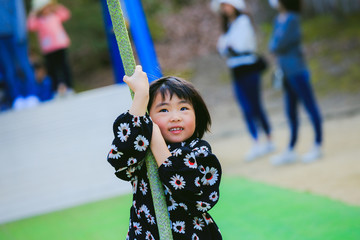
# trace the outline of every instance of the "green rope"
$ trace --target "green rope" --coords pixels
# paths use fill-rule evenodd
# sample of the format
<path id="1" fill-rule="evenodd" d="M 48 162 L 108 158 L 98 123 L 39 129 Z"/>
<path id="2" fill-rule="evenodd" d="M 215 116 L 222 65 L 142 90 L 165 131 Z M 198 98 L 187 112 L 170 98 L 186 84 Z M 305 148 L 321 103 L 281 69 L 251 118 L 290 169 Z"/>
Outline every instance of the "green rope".
<path id="1" fill-rule="evenodd" d="M 159 230 L 160 240 L 173 240 L 171 226 L 164 193 L 164 190 L 158 174 L 158 168 L 155 160 L 153 155 L 149 149 L 145 158 L 148 174 L 155 212 L 158 230 Z M 125 22 L 121 8 L 119 0 L 107 0 L 107 3 L 109 10 L 118 46 L 126 75 L 129 76 L 133 75 L 136 66 L 135 61 L 128 34 Z M 134 93 L 130 90 L 132 98 Z"/>

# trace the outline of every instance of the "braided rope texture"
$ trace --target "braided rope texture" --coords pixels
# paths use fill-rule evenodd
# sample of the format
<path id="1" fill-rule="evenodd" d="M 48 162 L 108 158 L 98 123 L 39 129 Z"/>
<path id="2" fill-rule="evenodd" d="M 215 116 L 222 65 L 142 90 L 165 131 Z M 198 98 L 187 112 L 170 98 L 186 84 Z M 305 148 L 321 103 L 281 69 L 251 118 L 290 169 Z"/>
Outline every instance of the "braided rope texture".
<path id="1" fill-rule="evenodd" d="M 159 230 L 160 240 L 173 240 L 171 226 L 164 193 L 164 190 L 158 174 L 158 167 L 153 155 L 149 149 L 145 158 L 147 168 L 147 172 L 150 183 L 151 192 L 152 194 L 158 230 Z M 133 75 L 136 66 L 134 57 L 129 37 L 124 18 L 119 0 L 107 0 L 107 3 L 113 26 L 114 31 L 122 61 L 124 66 L 125 74 L 129 76 Z M 133 98 L 134 93 L 130 90 L 132 98 Z"/>

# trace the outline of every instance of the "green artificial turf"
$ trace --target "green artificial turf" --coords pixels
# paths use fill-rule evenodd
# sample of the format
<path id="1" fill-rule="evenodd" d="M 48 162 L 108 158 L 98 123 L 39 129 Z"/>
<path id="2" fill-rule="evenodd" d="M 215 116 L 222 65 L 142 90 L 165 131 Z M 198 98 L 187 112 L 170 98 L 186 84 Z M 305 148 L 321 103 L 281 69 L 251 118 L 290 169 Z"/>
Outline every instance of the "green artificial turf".
<path id="1" fill-rule="evenodd" d="M 280 188 L 254 182 L 239 178 L 225 178 L 222 186 L 220 200 L 217 206 L 213 209 L 212 214 L 219 226 L 225 239 L 270 240 L 336 240 L 351 240 L 360 239 L 360 207 L 349 206 L 343 203 L 319 196 Z"/>
<path id="2" fill-rule="evenodd" d="M 220 201 L 211 213 L 221 230 L 225 240 L 236 240 L 240 239 L 255 240 L 290 240 L 294 239 L 309 240 L 315 239 L 320 240 L 356 240 L 360 239 L 360 207 L 351 206 L 323 197 L 280 188 L 235 177 L 231 178 L 227 177 L 222 180 Z M 40 240 L 45 239 L 60 240 L 90 240 L 125 239 L 128 225 L 129 209 L 132 200 L 130 195 L 127 195 L 56 212 L 6 224 L 0 226 L 0 240 Z"/>

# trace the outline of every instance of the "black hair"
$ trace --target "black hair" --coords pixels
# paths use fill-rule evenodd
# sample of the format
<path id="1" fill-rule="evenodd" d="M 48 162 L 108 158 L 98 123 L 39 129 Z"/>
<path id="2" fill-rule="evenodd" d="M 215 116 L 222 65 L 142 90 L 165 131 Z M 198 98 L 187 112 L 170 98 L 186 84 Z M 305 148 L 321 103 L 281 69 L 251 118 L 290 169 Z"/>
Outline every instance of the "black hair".
<path id="1" fill-rule="evenodd" d="M 180 78 L 176 77 L 168 76 L 170 77 L 163 77 L 155 81 L 150 84 L 149 94 L 148 111 L 149 111 L 157 94 L 161 94 L 162 98 L 165 99 L 166 95 L 169 94 L 171 99 L 174 94 L 180 99 L 184 99 L 190 102 L 194 108 L 196 124 L 194 134 L 191 138 L 197 137 L 202 138 L 205 132 L 209 131 L 211 123 L 211 118 L 209 112 L 205 103 L 203 99 L 199 93 L 195 88 L 192 83 Z"/>
<path id="2" fill-rule="evenodd" d="M 279 0 L 281 4 L 287 11 L 291 11 L 299 13 L 301 12 L 302 5 L 301 0 Z"/>
<path id="3" fill-rule="evenodd" d="M 230 26 L 230 22 L 229 18 L 226 14 L 222 13 L 221 14 L 221 18 L 222 28 L 223 32 L 227 32 Z M 241 16 L 239 15 L 244 14 L 238 10 L 234 6 L 235 12 L 236 17 Z"/>

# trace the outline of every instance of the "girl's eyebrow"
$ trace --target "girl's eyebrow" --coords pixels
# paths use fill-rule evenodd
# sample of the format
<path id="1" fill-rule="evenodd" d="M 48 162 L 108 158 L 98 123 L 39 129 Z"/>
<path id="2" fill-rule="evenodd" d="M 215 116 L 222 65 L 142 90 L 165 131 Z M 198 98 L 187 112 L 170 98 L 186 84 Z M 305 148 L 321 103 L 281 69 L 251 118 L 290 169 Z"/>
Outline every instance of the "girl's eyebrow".
<path id="1" fill-rule="evenodd" d="M 185 100 L 180 100 L 179 103 L 182 104 L 180 103 L 185 103 L 190 104 L 190 101 L 183 99 Z"/>
<path id="2" fill-rule="evenodd" d="M 169 103 L 167 102 L 161 102 L 154 107 L 156 108 L 169 105 Z M 183 103 L 187 104 L 191 104 L 188 100 L 182 99 L 184 100 L 181 100 L 177 103 L 180 104 L 185 104 Z"/>
<path id="3" fill-rule="evenodd" d="M 165 102 L 161 102 L 155 106 L 157 108 L 165 105 L 169 105 L 169 103 Z"/>

